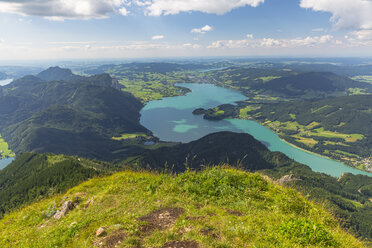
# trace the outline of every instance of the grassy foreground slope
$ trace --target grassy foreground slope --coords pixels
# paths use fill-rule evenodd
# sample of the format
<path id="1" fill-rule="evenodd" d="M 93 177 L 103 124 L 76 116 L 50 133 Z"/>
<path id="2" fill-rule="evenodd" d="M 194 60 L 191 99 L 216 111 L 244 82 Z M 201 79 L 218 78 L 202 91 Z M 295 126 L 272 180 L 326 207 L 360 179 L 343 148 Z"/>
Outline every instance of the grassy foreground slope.
<path id="1" fill-rule="evenodd" d="M 363 247 L 362 243 L 341 229 L 333 218 L 320 206 L 312 203 L 293 190 L 276 185 L 268 181 L 258 174 L 253 174 L 233 169 L 210 168 L 198 173 L 188 172 L 176 176 L 143 172 L 121 172 L 108 177 L 93 179 L 69 190 L 66 194 L 43 200 L 6 216 L 0 222 L 0 247 L 6 247 Z M 60 219 L 54 219 L 50 213 L 58 209 L 67 199 L 76 200 L 77 206 Z M 96 232 L 101 226 L 105 233 L 97 238 Z"/>

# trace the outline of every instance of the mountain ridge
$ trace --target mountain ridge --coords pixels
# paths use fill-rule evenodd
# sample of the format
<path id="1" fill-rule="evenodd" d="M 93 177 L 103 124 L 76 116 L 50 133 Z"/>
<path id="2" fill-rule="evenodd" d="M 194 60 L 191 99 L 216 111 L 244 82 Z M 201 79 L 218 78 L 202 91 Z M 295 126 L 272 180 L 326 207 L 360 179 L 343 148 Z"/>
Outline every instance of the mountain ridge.
<path id="1" fill-rule="evenodd" d="M 209 168 L 197 173 L 187 172 L 176 176 L 125 171 L 117 173 L 109 177 L 92 179 L 70 190 L 65 194 L 46 199 L 11 214 L 0 220 L 0 243 L 5 247 L 43 247 L 54 246 L 105 247 L 170 247 L 238 247 L 251 246 L 282 247 L 365 247 L 362 243 L 341 229 L 333 218 L 319 205 L 313 203 L 293 190 L 276 185 L 259 175 L 231 169 Z M 68 205 L 69 209 L 63 210 Z"/>
<path id="2" fill-rule="evenodd" d="M 117 81 L 106 74 L 84 77 L 74 75 L 70 70 L 54 67 L 40 73 L 50 80 L 50 76 L 64 77 L 70 81 L 60 81 L 56 80 L 46 81 L 34 76 L 29 76 L 16 80 L 10 84 L 0 88 L 0 103 L 4 103 L 0 106 L 0 117 L 3 121 L 0 125 L 0 131 L 12 150 L 17 153 L 30 151 L 63 153 L 107 160 L 134 154 L 142 148 L 111 139 L 125 133 L 134 133 L 141 132 L 151 135 L 150 131 L 139 124 L 139 111 L 143 107 L 142 103 L 129 93 L 121 91 Z M 118 150 L 123 150 L 112 157 L 111 152 Z M 69 147 L 63 145 L 68 141 Z M 65 122 L 66 126 L 60 125 Z M 128 149 L 128 154 L 124 151 Z M 68 126 L 74 127 L 68 129 Z"/>

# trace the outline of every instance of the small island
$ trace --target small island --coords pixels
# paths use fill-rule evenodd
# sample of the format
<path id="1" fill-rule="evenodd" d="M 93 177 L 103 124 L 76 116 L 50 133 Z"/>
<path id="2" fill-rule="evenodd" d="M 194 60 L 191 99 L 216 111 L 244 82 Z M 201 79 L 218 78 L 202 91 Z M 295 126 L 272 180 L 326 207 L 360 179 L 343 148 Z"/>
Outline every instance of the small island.
<path id="1" fill-rule="evenodd" d="M 204 114 L 203 118 L 205 119 L 212 120 L 221 120 L 227 118 L 231 118 L 236 116 L 238 112 L 236 107 L 234 106 L 236 105 L 228 104 L 224 104 L 217 107 L 206 110 L 202 108 L 198 108 L 193 111 L 192 113 L 195 115 L 200 115 Z"/>

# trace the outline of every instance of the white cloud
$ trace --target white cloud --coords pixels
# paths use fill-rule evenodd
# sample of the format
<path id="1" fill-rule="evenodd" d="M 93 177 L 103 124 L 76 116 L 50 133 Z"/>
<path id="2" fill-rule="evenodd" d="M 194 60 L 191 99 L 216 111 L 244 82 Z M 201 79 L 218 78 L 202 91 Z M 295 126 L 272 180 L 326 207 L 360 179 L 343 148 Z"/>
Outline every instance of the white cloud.
<path id="1" fill-rule="evenodd" d="M 105 18 L 119 7 L 127 1 L 121 0 L 36 0 L 20 0 L 16 1 L 8 0 L 0 0 L 0 12 L 7 13 L 14 13 L 24 15 L 41 16 L 51 20 L 80 19 Z"/>
<path id="2" fill-rule="evenodd" d="M 142 1 L 136 0 L 137 5 L 147 6 L 146 7 L 148 15 L 156 16 L 165 15 L 176 14 L 184 12 L 198 11 L 211 14 L 217 14 L 221 15 L 231 11 L 232 10 L 241 7 L 248 6 L 257 7 L 259 4 L 264 2 L 264 0 L 160 0 Z"/>
<path id="3" fill-rule="evenodd" d="M 312 47 L 328 43 L 341 44 L 332 38 L 334 37 L 329 35 L 319 36 L 309 36 L 305 38 L 285 39 L 277 39 L 269 38 L 257 39 L 253 39 L 253 37 L 247 35 L 247 39 L 239 40 L 222 40 L 213 42 L 208 48 L 228 48 L 232 49 L 253 48 L 278 48 L 301 47 Z"/>
<path id="4" fill-rule="evenodd" d="M 279 40 L 274 39 L 270 38 L 265 38 L 260 42 L 260 46 L 263 47 L 267 47 L 280 46 L 284 44 Z"/>
<path id="5" fill-rule="evenodd" d="M 156 35 L 152 37 L 152 40 L 160 40 L 165 38 L 165 36 L 161 35 Z"/>
<path id="6" fill-rule="evenodd" d="M 372 29 L 372 1 L 368 0 L 301 0 L 300 5 L 303 8 L 308 8 L 317 11 L 330 12 L 332 15 L 331 20 L 334 24 L 334 27 L 338 29 L 344 28 L 365 29 Z"/>
<path id="7" fill-rule="evenodd" d="M 201 48 L 201 45 L 197 44 L 185 43 L 187 44 L 183 44 L 183 47 L 186 48 L 190 48 L 197 49 Z"/>
<path id="8" fill-rule="evenodd" d="M 252 34 L 248 34 L 245 36 L 249 39 L 253 39 L 254 37 L 254 35 Z"/>
<path id="9" fill-rule="evenodd" d="M 153 16 L 176 14 L 183 12 L 187 12 L 198 11 L 213 14 L 224 14 L 234 9 L 247 6 L 255 7 L 266 0 L 0 0 L 0 13 L 13 13 L 22 15 L 37 16 L 41 16 L 47 19 L 57 21 L 62 21 L 66 19 L 95 19 L 106 18 L 113 13 L 118 13 L 126 17 L 130 12 L 128 8 L 137 7 L 143 10 L 145 14 Z"/>
<path id="10" fill-rule="evenodd" d="M 125 7 L 122 7 L 118 10 L 121 15 L 126 16 L 130 13 Z"/>
<path id="11" fill-rule="evenodd" d="M 205 33 L 213 30 L 213 27 L 208 25 L 203 26 L 205 27 L 199 28 L 195 28 L 191 30 L 191 33 L 196 33 L 205 34 Z"/>
<path id="12" fill-rule="evenodd" d="M 364 40 L 372 40 L 372 30 L 360 30 L 358 31 L 351 32 L 347 35 L 346 39 L 347 37 L 347 39 L 352 37 L 353 39 Z"/>

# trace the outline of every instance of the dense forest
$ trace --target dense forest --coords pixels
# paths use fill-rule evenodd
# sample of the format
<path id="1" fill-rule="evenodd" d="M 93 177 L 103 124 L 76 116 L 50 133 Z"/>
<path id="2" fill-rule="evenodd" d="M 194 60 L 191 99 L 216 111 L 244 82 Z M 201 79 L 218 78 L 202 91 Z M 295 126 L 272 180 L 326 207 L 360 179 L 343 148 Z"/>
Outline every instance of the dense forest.
<path id="1" fill-rule="evenodd" d="M 302 98 L 313 99 L 334 96 L 340 96 L 348 94 L 349 89 L 357 88 L 364 92 L 372 93 L 372 85 L 366 83 L 354 81 L 347 77 L 340 76 L 329 72 L 308 72 L 286 77 L 276 78 L 264 84 L 255 86 L 258 91 L 263 90 L 263 93 L 276 96 L 286 97 L 287 99 L 296 98 Z"/>
<path id="2" fill-rule="evenodd" d="M 219 86 L 232 88 L 240 91 L 251 98 L 251 100 L 270 100 L 271 102 L 284 101 L 294 99 L 313 99 L 337 96 L 343 96 L 353 94 L 356 92 L 361 92 L 372 93 L 372 85 L 367 83 L 353 80 L 347 77 L 338 75 L 331 72 L 317 72 L 311 71 L 307 72 L 295 71 L 291 69 L 260 68 L 244 67 L 231 67 L 226 69 L 199 74 L 198 77 L 204 77 L 204 81 L 215 84 Z"/>
<path id="3" fill-rule="evenodd" d="M 279 132 L 282 137 L 291 142 L 312 151 L 339 159 L 346 157 L 356 166 L 363 160 L 367 170 L 369 157 L 372 157 L 372 132 L 371 128 L 372 120 L 372 95 L 355 95 L 350 96 L 331 98 L 315 101 L 300 101 L 276 104 L 267 104 L 249 105 L 245 108 L 249 111 L 244 113 L 246 117 L 251 117 L 269 126 Z"/>
<path id="4" fill-rule="evenodd" d="M 100 175 L 105 175 L 118 169 L 114 166 L 105 162 L 95 161 L 91 161 L 83 158 L 71 157 L 64 155 L 25 153 L 17 156 L 16 160 L 2 170 L 0 170 L 0 218 L 6 213 L 20 207 L 21 205 L 55 194 L 64 192 L 68 189 L 75 186 L 84 181 L 90 178 L 96 177 Z"/>
<path id="5" fill-rule="evenodd" d="M 0 88 L 0 117 L 2 121 L 0 125 L 0 132 L 15 153 L 32 151 L 39 152 L 49 152 L 72 155 L 76 155 L 107 160 L 111 160 L 132 155 L 143 149 L 123 141 L 113 140 L 112 137 L 118 137 L 126 133 L 136 133 L 140 132 L 152 135 L 149 131 L 139 124 L 139 111 L 143 107 L 142 103 L 131 94 L 119 90 L 122 86 L 107 74 L 103 74 L 89 77 L 83 77 L 72 74 L 70 70 L 58 68 L 51 68 L 37 75 L 40 77 L 28 76 L 16 80 L 10 84 Z M 50 80 L 52 77 L 58 80 L 46 81 L 42 79 Z"/>

